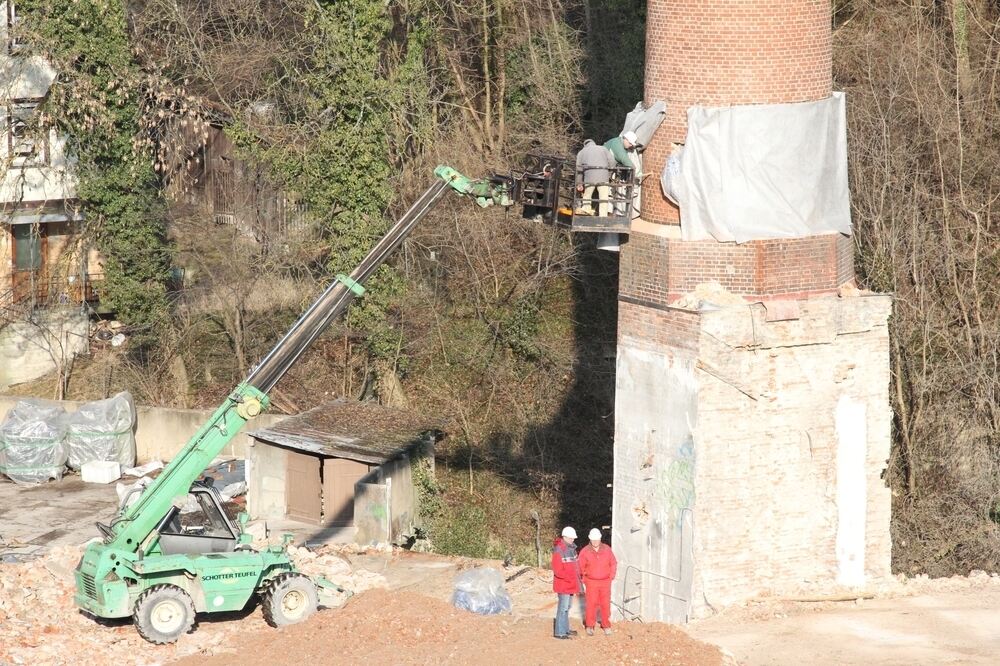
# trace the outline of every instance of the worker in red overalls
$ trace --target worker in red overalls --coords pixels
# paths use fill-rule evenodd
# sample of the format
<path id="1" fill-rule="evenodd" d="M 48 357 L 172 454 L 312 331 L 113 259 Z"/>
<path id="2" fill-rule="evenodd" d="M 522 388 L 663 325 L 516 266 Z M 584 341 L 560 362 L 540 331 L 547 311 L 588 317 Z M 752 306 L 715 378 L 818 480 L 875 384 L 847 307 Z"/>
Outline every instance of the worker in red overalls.
<path id="1" fill-rule="evenodd" d="M 602 535 L 600 529 L 594 528 L 589 532 L 589 545 L 585 546 L 579 555 L 579 564 L 584 583 L 585 597 L 585 626 L 587 635 L 594 635 L 597 612 L 601 612 L 601 624 L 605 635 L 611 635 L 610 604 L 611 584 L 617 572 L 617 561 L 610 547 L 602 542 Z"/>

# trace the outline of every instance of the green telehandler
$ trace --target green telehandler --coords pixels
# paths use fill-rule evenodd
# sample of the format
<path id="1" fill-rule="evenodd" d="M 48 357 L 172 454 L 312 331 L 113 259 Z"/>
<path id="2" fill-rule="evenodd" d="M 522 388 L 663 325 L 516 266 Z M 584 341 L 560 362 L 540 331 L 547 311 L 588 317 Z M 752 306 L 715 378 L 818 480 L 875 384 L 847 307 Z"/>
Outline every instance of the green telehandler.
<path id="1" fill-rule="evenodd" d="M 468 179 L 449 167 L 436 168 L 437 180 L 389 230 L 350 275 L 339 275 L 216 411 L 134 502 L 125 501 L 110 524 L 97 524 L 103 540 L 89 544 L 75 571 L 75 605 L 97 618 L 132 618 L 137 631 L 147 640 L 157 644 L 172 643 L 193 627 L 196 614 L 242 610 L 257 594 L 266 621 L 274 627 L 298 623 L 311 615 L 338 587 L 321 577 L 309 577 L 298 571 L 286 551 L 292 535 L 284 535 L 282 544 L 254 550 L 251 536 L 243 531 L 249 516 L 243 512 L 235 522 L 224 511 L 219 491 L 209 483 L 196 481 L 212 461 L 248 422 L 268 407 L 268 393 L 333 320 L 342 314 L 354 297 L 363 295 L 365 281 L 395 250 L 449 189 L 475 200 L 480 207 L 513 205 L 519 177 L 497 176 L 481 180 Z M 197 501 L 204 519 L 193 529 L 182 524 L 179 510 L 190 493 Z"/>

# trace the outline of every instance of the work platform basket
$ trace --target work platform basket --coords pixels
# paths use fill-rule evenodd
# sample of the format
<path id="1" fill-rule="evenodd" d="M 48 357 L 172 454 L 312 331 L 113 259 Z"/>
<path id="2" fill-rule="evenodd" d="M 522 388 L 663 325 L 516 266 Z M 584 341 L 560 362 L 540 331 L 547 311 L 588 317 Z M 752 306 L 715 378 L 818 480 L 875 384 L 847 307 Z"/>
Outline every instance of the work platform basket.
<path id="1" fill-rule="evenodd" d="M 525 218 L 540 216 L 547 222 L 563 225 L 576 232 L 598 233 L 603 232 L 628 233 L 632 217 L 635 192 L 634 174 L 632 168 L 618 167 L 612 168 L 609 182 L 597 187 L 585 186 L 577 175 L 574 162 L 563 157 L 550 155 L 530 154 L 515 196 L 517 202 L 522 205 Z"/>

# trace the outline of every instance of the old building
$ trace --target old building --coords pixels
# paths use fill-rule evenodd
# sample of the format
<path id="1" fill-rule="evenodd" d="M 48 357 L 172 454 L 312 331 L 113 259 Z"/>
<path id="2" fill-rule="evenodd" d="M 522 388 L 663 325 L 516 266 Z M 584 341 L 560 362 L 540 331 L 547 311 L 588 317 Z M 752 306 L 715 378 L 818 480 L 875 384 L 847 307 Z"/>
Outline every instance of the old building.
<path id="1" fill-rule="evenodd" d="M 0 96 L 3 104 L 4 134 L 0 144 L 2 171 L 0 175 L 0 357 L 0 386 L 38 377 L 86 347 L 88 320 L 80 305 L 96 302 L 101 270 L 95 250 L 86 243 L 82 233 L 84 219 L 77 198 L 73 158 L 67 151 L 67 139 L 46 122 L 41 107 L 57 74 L 44 59 L 28 54 L 18 34 L 16 6 L 11 2 L 0 2 L 3 15 L 0 63 Z"/>

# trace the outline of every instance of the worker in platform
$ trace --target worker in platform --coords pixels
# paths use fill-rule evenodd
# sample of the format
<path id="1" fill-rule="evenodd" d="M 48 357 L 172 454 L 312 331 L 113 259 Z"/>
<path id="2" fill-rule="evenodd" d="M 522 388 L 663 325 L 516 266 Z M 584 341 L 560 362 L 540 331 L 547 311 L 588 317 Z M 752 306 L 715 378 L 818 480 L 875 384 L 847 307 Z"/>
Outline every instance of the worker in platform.
<path id="1" fill-rule="evenodd" d="M 585 626 L 587 635 L 593 635 L 597 621 L 597 615 L 600 611 L 601 618 L 600 623 L 605 635 L 611 635 L 610 604 L 611 584 L 617 572 L 617 560 L 609 545 L 603 543 L 601 530 L 594 528 L 589 533 L 589 544 L 585 546 L 579 556 L 579 565 L 584 584 L 585 594 Z"/>
<path id="2" fill-rule="evenodd" d="M 620 136 L 608 140 L 603 147 L 609 150 L 619 166 L 630 168 L 637 172 L 637 162 L 632 158 L 636 154 L 637 136 L 634 131 L 626 131 Z"/>
<path id="3" fill-rule="evenodd" d="M 562 530 L 561 537 L 556 539 L 552 552 L 551 566 L 553 573 L 553 589 L 557 596 L 557 607 L 554 626 L 554 637 L 560 639 L 569 639 L 578 633 L 569 628 L 569 613 L 574 595 L 581 593 L 581 577 L 575 541 L 577 537 L 575 529 L 568 525 Z"/>
<path id="4" fill-rule="evenodd" d="M 637 197 L 639 190 L 638 185 L 641 181 L 640 162 L 637 152 L 637 135 L 630 130 L 605 142 L 604 146 L 612 155 L 617 166 L 631 168 L 633 181 L 637 185 L 633 189 L 633 197 Z M 625 213 L 625 202 L 627 189 L 622 183 L 613 188 L 615 202 L 614 209 L 614 215 L 620 215 Z M 619 173 L 620 181 L 625 179 L 624 174 Z"/>
<path id="5" fill-rule="evenodd" d="M 576 182 L 577 190 L 581 196 L 581 205 L 574 211 L 579 215 L 594 215 L 593 198 L 596 192 L 598 201 L 596 215 L 604 217 L 610 213 L 611 203 L 610 171 L 616 164 L 615 159 L 610 150 L 588 139 L 576 156 Z"/>

